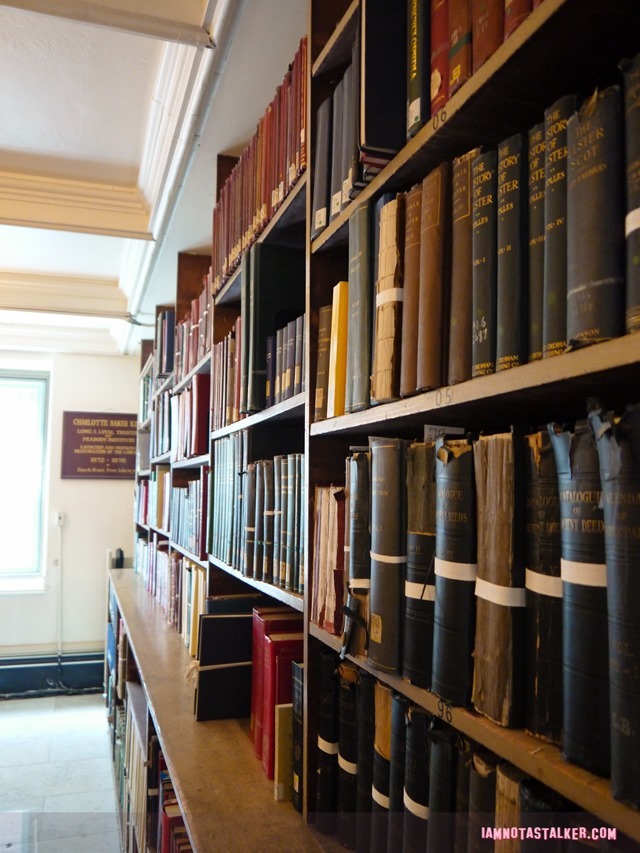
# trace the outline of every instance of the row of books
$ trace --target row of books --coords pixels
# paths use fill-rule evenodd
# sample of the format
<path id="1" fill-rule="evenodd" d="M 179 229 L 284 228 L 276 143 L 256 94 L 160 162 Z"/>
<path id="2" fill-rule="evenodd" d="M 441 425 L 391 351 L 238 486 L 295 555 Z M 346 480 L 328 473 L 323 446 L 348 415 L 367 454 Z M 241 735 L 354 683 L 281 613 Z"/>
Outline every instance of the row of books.
<path id="1" fill-rule="evenodd" d="M 277 455 L 273 458 L 247 462 L 247 437 L 241 432 L 214 442 L 214 469 L 216 476 L 212 478 L 212 498 L 209 534 L 209 554 L 249 577 L 270 583 L 301 594 L 304 586 L 304 517 L 303 506 L 304 484 L 304 456 L 300 453 Z"/>
<path id="2" fill-rule="evenodd" d="M 137 487 L 140 498 L 139 504 L 143 508 L 145 498 L 147 503 L 147 522 L 149 526 L 157 530 L 164 531 L 169 531 L 171 496 L 171 470 L 168 464 L 157 464 L 152 470 L 146 486 L 144 478 L 138 481 Z"/>
<path id="3" fill-rule="evenodd" d="M 477 851 L 498 850 L 568 849 L 562 840 L 584 840 L 586 850 L 601 839 L 620 842 L 609 849 L 625 849 L 621 834 L 517 768 L 472 741 L 403 696 L 347 662 L 340 662 L 332 652 L 319 660 L 322 697 L 318 720 L 316 825 L 324 834 L 335 834 L 346 849 L 395 853 L 399 851 Z"/>
<path id="4" fill-rule="evenodd" d="M 307 40 L 303 37 L 293 60 L 265 113 L 260 120 L 254 135 L 220 191 L 219 198 L 213 210 L 212 286 L 214 296 L 237 267 L 241 257 L 264 228 L 305 169 L 307 154 L 306 130 Z"/>
<path id="5" fill-rule="evenodd" d="M 640 739 L 634 722 L 640 715 L 640 694 L 635 673 L 640 656 L 640 619 L 632 604 L 640 590 L 633 568 L 640 555 L 638 543 L 640 488 L 634 447 L 640 446 L 640 406 L 630 407 L 620 417 L 592 404 L 588 418 L 570 429 L 559 425 L 527 434 L 518 429 L 475 439 L 440 439 L 435 443 L 371 437 L 369 449 L 355 448 L 347 460 L 348 479 L 341 491 L 344 550 L 322 522 L 316 489 L 314 569 L 332 588 L 324 600 L 318 597 L 318 579 L 313 579 L 311 619 L 336 634 L 344 627 L 331 602 L 347 601 L 344 645 L 384 671 L 397 672 L 419 687 L 429 689 L 453 705 L 469 705 L 502 726 L 524 727 L 532 734 L 561 745 L 564 758 L 602 776 L 611 776 L 613 797 L 640 808 Z M 330 571 L 318 562 L 327 559 Z"/>
<path id="6" fill-rule="evenodd" d="M 207 558 L 206 539 L 208 484 L 209 472 L 208 465 L 195 470 L 181 472 L 180 478 L 174 471 L 170 500 L 170 529 L 172 542 L 187 550 L 201 561 Z"/>
<path id="7" fill-rule="evenodd" d="M 171 461 L 178 461 L 209 453 L 210 395 L 210 373 L 197 373 L 192 378 L 189 384 L 178 393 L 171 394 L 169 400 L 171 419 L 169 430 L 171 453 Z"/>
<path id="8" fill-rule="evenodd" d="M 211 289 L 209 276 L 204 276 L 203 281 L 203 288 L 200 295 L 191 300 L 189 311 L 187 315 L 176 323 L 176 336 L 173 374 L 176 382 L 181 382 L 211 350 L 212 332 Z"/>

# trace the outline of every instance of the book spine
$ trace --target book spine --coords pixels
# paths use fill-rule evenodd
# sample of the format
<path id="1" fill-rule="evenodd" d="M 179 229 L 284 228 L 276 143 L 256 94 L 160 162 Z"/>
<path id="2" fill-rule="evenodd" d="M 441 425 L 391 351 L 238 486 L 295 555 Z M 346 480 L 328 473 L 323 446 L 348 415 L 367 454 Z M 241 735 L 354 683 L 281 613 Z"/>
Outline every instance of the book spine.
<path id="1" fill-rule="evenodd" d="M 455 384 L 471 378 L 472 316 L 472 210 L 471 169 L 472 161 L 479 153 L 479 149 L 474 149 L 465 155 L 453 161 L 452 178 L 452 224 L 451 291 L 449 329 L 448 384 Z"/>
<path id="2" fill-rule="evenodd" d="M 276 350 L 276 339 L 275 335 L 271 335 L 267 338 L 266 347 L 266 407 L 274 406 L 275 398 L 275 372 Z"/>
<path id="3" fill-rule="evenodd" d="M 245 510 L 244 539 L 244 558 L 240 569 L 243 575 L 252 577 L 253 573 L 255 544 L 255 522 L 256 500 L 256 463 L 248 463 L 246 473 L 246 485 L 244 502 Z"/>
<path id="4" fill-rule="evenodd" d="M 472 39 L 473 73 L 477 72 L 484 63 L 502 44 L 504 33 L 504 8 L 505 0 L 471 0 L 472 16 Z"/>
<path id="5" fill-rule="evenodd" d="M 293 387 L 295 364 L 295 345 L 296 327 L 295 320 L 289 322 L 285 328 L 286 344 L 286 362 L 284 375 L 285 377 L 284 384 L 283 399 L 289 399 L 293 394 Z"/>
<path id="6" fill-rule="evenodd" d="M 333 289 L 333 295 L 331 319 L 331 336 L 330 340 L 327 397 L 327 417 L 336 417 L 345 414 L 347 347 L 349 299 L 348 281 L 340 281 Z"/>
<path id="7" fill-rule="evenodd" d="M 338 763 L 338 785 L 336 831 L 337 838 L 347 848 L 354 849 L 356 836 L 356 816 L 358 757 L 357 685 L 358 675 L 356 665 L 343 661 L 338 668 L 339 684 L 338 693 L 339 740 Z"/>
<path id="8" fill-rule="evenodd" d="M 549 431 L 557 468 L 560 503 L 561 533 L 561 572 L 563 587 L 563 755 L 570 761 L 600 775 L 610 775 L 609 655 L 607 636 L 607 585 L 601 485 L 596 444 L 585 421 L 578 421 L 573 433 L 550 424 Z"/>
<path id="9" fill-rule="evenodd" d="M 431 81 L 430 85 L 431 99 L 431 116 L 436 115 L 447 103 L 449 96 L 448 86 L 449 76 L 449 13 L 448 8 L 450 0 L 431 0 L 430 33 L 431 46 L 430 55 Z"/>
<path id="10" fill-rule="evenodd" d="M 356 78 L 354 66 L 351 64 L 346 67 L 343 78 L 343 115 L 341 123 L 342 129 L 341 154 L 342 161 L 341 168 L 342 179 L 341 192 L 341 211 L 349 204 L 354 184 L 355 174 L 353 170 L 353 154 L 354 148 L 357 143 L 356 106 L 359 92 L 355 87 Z"/>
<path id="11" fill-rule="evenodd" d="M 273 509 L 274 513 L 273 518 L 273 548 L 272 571 L 272 582 L 279 587 L 282 517 L 282 455 L 276 455 L 273 460 Z"/>
<path id="12" fill-rule="evenodd" d="M 434 560 L 435 556 L 435 445 L 431 443 L 412 443 L 407 450 L 406 462 L 407 472 L 407 555 L 404 608 L 404 633 L 402 647 L 402 677 L 425 690 L 431 687 L 435 590 Z"/>
<path id="13" fill-rule="evenodd" d="M 375 712 L 375 728 L 372 785 L 371 830 L 371 851 L 387 851 L 387 843 L 389 808 L 389 793 L 391 750 L 392 689 L 377 681 L 374 690 Z"/>
<path id="14" fill-rule="evenodd" d="M 369 597 L 371 572 L 370 545 L 370 453 L 354 452 L 349 459 L 349 483 L 348 487 L 349 501 L 349 565 L 348 570 L 350 594 L 357 604 L 358 613 L 362 620 L 352 626 L 349 648 L 353 654 L 364 654 L 367 644 L 367 633 L 369 622 Z"/>
<path id="15" fill-rule="evenodd" d="M 603 493 L 609 639 L 609 681 L 611 708 L 611 785 L 614 798 L 640 809 L 640 742 L 637 735 L 637 722 L 640 718 L 640 634 L 635 603 L 639 600 L 640 586 L 637 568 L 640 557 L 640 480 L 638 476 L 638 465 L 640 445 L 640 405 L 629 406 L 620 418 L 606 414 L 595 403 L 588 417 L 596 440 Z"/>
<path id="16" fill-rule="evenodd" d="M 289 520 L 289 495 L 292 485 L 291 480 L 293 473 L 290 467 L 290 456 L 284 454 L 281 459 L 281 510 L 279 572 L 279 585 L 282 589 L 286 588 L 289 532 L 288 528 Z"/>
<path id="17" fill-rule="evenodd" d="M 497 309 L 496 370 L 499 371 L 517 366 L 525 361 L 526 346 L 523 341 L 527 327 L 526 318 L 527 296 L 525 287 L 527 279 L 525 242 L 526 212 L 523 146 L 523 135 L 517 134 L 500 143 L 498 150 L 497 215 Z"/>
<path id="18" fill-rule="evenodd" d="M 324 834 L 335 834 L 336 820 L 338 785 L 339 724 L 338 709 L 338 687 L 337 676 L 338 658 L 333 652 L 328 652 L 320 654 L 319 665 L 320 701 L 318 715 L 317 768 L 316 791 L 316 828 Z"/>
<path id="19" fill-rule="evenodd" d="M 562 725 L 562 585 L 560 569 L 560 517 L 557 472 L 548 432 L 541 431 L 526 436 L 527 452 L 527 553 L 525 578 L 526 594 L 526 715 L 525 726 L 530 733 L 560 745 Z"/>
<path id="20" fill-rule="evenodd" d="M 504 37 L 505 39 L 515 31 L 531 12 L 532 8 L 532 0 L 504 0 Z"/>
<path id="21" fill-rule="evenodd" d="M 544 209 L 545 231 L 543 303 L 543 358 L 562 354 L 566 347 L 567 288 L 567 137 L 566 133 L 567 123 L 576 106 L 576 95 L 568 95 L 558 100 L 545 111 L 545 186 Z"/>
<path id="22" fill-rule="evenodd" d="M 445 728 L 437 724 L 428 733 L 430 758 L 429 767 L 429 816 L 427 838 L 427 853 L 436 853 L 440 850 L 452 850 L 455 834 L 456 776 L 457 763 L 456 734 L 450 727 Z"/>
<path id="23" fill-rule="evenodd" d="M 241 260 L 241 270 L 240 274 L 241 282 L 241 316 L 243 324 L 243 331 L 241 339 L 240 368 L 240 413 L 247 413 L 247 402 L 249 367 L 249 321 L 250 299 L 250 253 L 246 251 Z"/>
<path id="24" fill-rule="evenodd" d="M 625 272 L 623 175 L 622 156 L 622 124 L 620 88 L 613 86 L 601 92 L 597 91 L 569 120 L 567 127 L 568 168 L 567 173 L 567 339 L 569 347 L 576 347 L 615 337 L 624 333 Z"/>
<path id="25" fill-rule="evenodd" d="M 343 181 L 342 168 L 342 125 L 344 121 L 343 109 L 344 93 L 344 78 L 337 83 L 333 93 L 333 103 L 332 110 L 334 119 L 332 129 L 330 172 L 330 200 L 329 221 L 335 219 L 342 210 L 342 185 Z"/>
<path id="26" fill-rule="evenodd" d="M 332 304 L 319 308 L 316 381 L 314 404 L 314 421 L 317 422 L 326 418 L 327 414 L 327 399 L 329 372 L 329 362 L 331 335 Z"/>
<path id="27" fill-rule="evenodd" d="M 370 439 L 371 455 L 371 577 L 369 659 L 376 666 L 388 671 L 397 671 L 400 665 L 402 629 L 402 597 L 406 558 L 406 532 L 405 509 L 406 502 L 405 453 L 405 442 L 400 439 Z"/>
<path id="28" fill-rule="evenodd" d="M 416 377 L 418 390 L 426 390 L 439 387 L 443 384 L 443 367 L 447 346 L 450 262 L 450 216 L 451 180 L 450 163 L 443 162 L 423 180 L 420 228 L 420 275 Z"/>
<path id="29" fill-rule="evenodd" d="M 626 332 L 634 332 L 640 330 L 640 266 L 637 262 L 640 252 L 640 171 L 638 167 L 640 160 L 640 54 L 631 61 L 624 62 L 622 66 L 624 76 L 625 167 L 626 187 L 626 214 L 625 223 L 626 247 Z"/>
<path id="30" fill-rule="evenodd" d="M 349 379 L 347 386 L 351 391 L 350 406 L 345 410 L 353 412 L 368 408 L 370 399 L 371 345 L 371 306 L 372 276 L 370 252 L 370 208 L 368 204 L 359 206 L 349 220 L 349 268 L 348 285 L 349 301 L 347 375 Z"/>
<path id="31" fill-rule="evenodd" d="M 410 851 L 426 851 L 429 808 L 429 774 L 428 729 L 432 718 L 425 710 L 413 704 L 408 710 L 406 732 L 406 756 L 404 790 L 404 808 L 403 827 L 404 849 Z"/>
<path id="32" fill-rule="evenodd" d="M 417 385 L 418 335 L 419 298 L 420 290 L 421 218 L 422 200 L 422 184 L 417 184 L 406 194 L 405 213 L 403 300 L 401 349 L 400 396 L 406 396 L 416 393 Z"/>
<path id="33" fill-rule="evenodd" d="M 303 347 L 304 345 L 304 314 L 295 319 L 295 338 L 294 355 L 293 378 L 293 396 L 300 394 L 302 390 Z"/>
<path id="34" fill-rule="evenodd" d="M 469 841 L 468 845 L 469 853 L 480 853 L 484 846 L 482 838 L 482 830 L 485 825 L 495 825 L 496 797 L 496 770 L 495 757 L 490 754 L 477 752 L 473 755 L 470 773 L 469 802 Z"/>
<path id="35" fill-rule="evenodd" d="M 255 493 L 255 514 L 254 525 L 255 529 L 254 540 L 254 554 L 252 575 L 254 579 L 263 580 L 264 540 L 264 461 L 260 460 L 255 463 L 256 484 Z"/>
<path id="36" fill-rule="evenodd" d="M 464 736 L 458 735 L 456 743 L 457 755 L 455 813 L 455 828 L 454 853 L 468 853 L 468 826 L 470 774 L 472 753 L 471 744 Z"/>
<path id="37" fill-rule="evenodd" d="M 453 95 L 472 75 L 472 31 L 471 8 L 470 0 L 449 0 L 449 96 Z"/>
<path id="38" fill-rule="evenodd" d="M 475 629 L 475 582 L 477 574 L 476 555 L 476 505 L 472 447 L 467 441 L 439 439 L 436 443 L 436 525 L 434 639 L 432 690 L 453 705 L 466 705 L 470 701 L 473 666 L 473 648 Z"/>
<path id="39" fill-rule="evenodd" d="M 292 689 L 293 721 L 292 725 L 293 759 L 293 785 L 292 800 L 295 810 L 301 813 L 303 809 L 303 761 L 304 739 L 303 721 L 304 707 L 304 664 L 293 660 L 292 665 Z"/>
<path id="40" fill-rule="evenodd" d="M 374 676 L 364 670 L 359 670 L 357 697 L 358 736 L 357 745 L 357 790 L 356 813 L 356 853 L 370 853 L 373 769 L 375 729 L 375 690 L 376 680 Z"/>
<path id="41" fill-rule="evenodd" d="M 262 572 L 261 576 L 263 581 L 271 583 L 273 579 L 273 539 L 274 517 L 274 461 L 270 459 L 263 460 L 263 478 L 264 482 L 263 491 L 264 496 L 263 501 L 263 557 Z"/>
<path id="42" fill-rule="evenodd" d="M 545 236 L 544 210 L 545 188 L 545 135 L 544 122 L 532 127 L 528 134 L 528 351 L 528 361 L 535 361 L 542 358 Z"/>
<path id="43" fill-rule="evenodd" d="M 430 117 L 430 0 L 407 0 L 407 129 L 407 138 L 412 138 Z"/>
<path id="44" fill-rule="evenodd" d="M 497 252 L 497 206 L 496 202 L 497 180 L 497 152 L 492 150 L 479 155 L 472 163 L 473 214 L 472 219 L 472 277 L 473 297 L 472 373 L 474 377 L 495 372 L 496 346 Z"/>
<path id="45" fill-rule="evenodd" d="M 391 744 L 389 778 L 389 815 L 387 839 L 387 850 L 403 850 L 404 814 L 404 793 L 406 762 L 406 736 L 407 718 L 410 702 L 407 698 L 398 693 L 393 693 L 391 711 Z"/>

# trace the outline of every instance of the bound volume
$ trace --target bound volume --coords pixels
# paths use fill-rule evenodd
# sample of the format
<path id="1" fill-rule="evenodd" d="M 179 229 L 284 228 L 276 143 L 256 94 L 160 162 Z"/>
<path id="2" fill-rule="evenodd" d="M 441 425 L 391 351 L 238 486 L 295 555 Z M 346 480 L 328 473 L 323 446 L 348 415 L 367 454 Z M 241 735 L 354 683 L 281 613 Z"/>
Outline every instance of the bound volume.
<path id="1" fill-rule="evenodd" d="M 357 804 L 356 827 L 356 850 L 360 853 L 369 853 L 371 836 L 372 788 L 373 780 L 374 747 L 375 733 L 375 688 L 377 683 L 375 677 L 364 670 L 360 670 L 357 694 L 358 739 L 357 744 Z"/>
<path id="2" fill-rule="evenodd" d="M 408 710 L 406 732 L 406 757 L 404 791 L 404 803 L 403 848 L 407 853 L 422 852 L 426 850 L 429 809 L 429 754 L 428 733 L 431 717 L 425 710 L 413 704 Z"/>
<path id="3" fill-rule="evenodd" d="M 338 771 L 337 828 L 337 836 L 343 845 L 351 849 L 355 849 L 356 828 L 358 735 L 357 720 L 357 688 L 358 672 L 356 666 L 343 661 L 338 668 L 339 683 L 338 692 L 339 734 Z"/>
<path id="4" fill-rule="evenodd" d="M 429 51 L 430 41 L 430 3 L 426 0 L 408 0 L 407 24 L 408 28 L 407 65 L 407 138 L 414 136 L 430 117 L 430 55 Z"/>
<path id="5" fill-rule="evenodd" d="M 380 682 L 376 682 L 374 690 L 375 704 L 375 732 L 373 762 L 371 829 L 371 853 L 386 853 L 388 828 L 390 766 L 391 758 L 391 734 L 392 690 Z"/>
<path id="6" fill-rule="evenodd" d="M 640 157 L 640 54 L 630 61 L 624 61 L 621 66 L 624 73 L 625 166 L 626 180 L 626 213 L 625 224 L 626 246 L 626 332 L 634 332 L 640 330 L 640 265 L 636 262 L 640 252 L 640 171 L 638 164 Z"/>
<path id="7" fill-rule="evenodd" d="M 398 693 L 394 693 L 392 697 L 391 722 L 391 752 L 389 782 L 389 816 L 387 840 L 387 850 L 403 850 L 403 846 L 405 769 L 406 761 L 406 734 L 407 718 L 410 702 L 407 698 Z"/>
<path id="8" fill-rule="evenodd" d="M 419 315 L 420 281 L 421 230 L 422 184 L 417 184 L 406 194 L 405 215 L 403 297 L 401 352 L 400 395 L 407 396 L 415 393 L 417 388 L 418 321 Z"/>
<path id="9" fill-rule="evenodd" d="M 318 732 L 316 802 L 316 828 L 325 834 L 335 834 L 338 785 L 338 756 L 339 746 L 338 723 L 338 692 L 337 671 L 338 661 L 336 655 L 330 651 L 319 655 L 319 669 L 320 703 L 318 715 Z"/>
<path id="10" fill-rule="evenodd" d="M 348 333 L 347 366 L 347 412 L 355 412 L 367 408 L 370 403 L 371 343 L 371 304 L 372 274 L 370 252 L 370 208 L 368 204 L 362 204 L 353 214 L 349 220 Z"/>
<path id="11" fill-rule="evenodd" d="M 472 195 L 473 199 L 472 236 L 472 253 L 473 271 L 472 276 L 473 300 L 472 375 L 477 376 L 493 373 L 495 369 L 496 337 L 496 241 L 497 237 L 496 228 L 497 151 L 488 151 L 472 160 Z"/>
<path id="12" fill-rule="evenodd" d="M 428 732 L 430 759 L 429 799 L 429 821 L 427 841 L 427 853 L 439 853 L 444 850 L 452 850 L 455 834 L 456 780 L 457 755 L 455 731 L 449 727 L 444 727 L 437 724 Z"/>
<path id="13" fill-rule="evenodd" d="M 528 136 L 528 292 L 528 361 L 534 361 L 542 358 L 544 282 L 545 235 L 544 216 L 545 182 L 545 136 L 544 123 L 540 123 L 530 130 Z"/>
<path id="14" fill-rule="evenodd" d="M 357 608 L 360 619 L 352 626 L 349 644 L 349 650 L 354 654 L 365 654 L 368 642 L 369 608 L 369 598 L 371 571 L 370 540 L 370 452 L 355 450 L 348 460 L 349 481 L 348 488 L 349 512 L 349 561 L 348 584 L 352 606 Z"/>

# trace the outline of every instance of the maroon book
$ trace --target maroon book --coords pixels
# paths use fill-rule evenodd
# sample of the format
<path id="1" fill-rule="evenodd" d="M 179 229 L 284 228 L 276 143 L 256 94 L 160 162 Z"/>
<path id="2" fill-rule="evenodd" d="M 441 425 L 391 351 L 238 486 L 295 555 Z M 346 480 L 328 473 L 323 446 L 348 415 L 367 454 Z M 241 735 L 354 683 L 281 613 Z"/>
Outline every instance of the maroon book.
<path id="1" fill-rule="evenodd" d="M 473 72 L 475 73 L 503 42 L 504 28 L 504 0 L 472 0 L 472 36 Z"/>
<path id="2" fill-rule="evenodd" d="M 504 7 L 504 37 L 505 39 L 514 32 L 517 28 L 528 16 L 532 9 L 532 0 L 505 0 Z"/>
<path id="3" fill-rule="evenodd" d="M 435 115 L 448 102 L 449 92 L 449 0 L 431 0 L 431 115 Z"/>
<path id="4" fill-rule="evenodd" d="M 263 678 L 262 749 L 262 765 L 267 779 L 273 779 L 274 773 L 275 721 L 275 705 L 292 701 L 292 661 L 296 660 L 300 661 L 303 657 L 303 632 L 289 633 L 274 633 L 264 637 Z"/>

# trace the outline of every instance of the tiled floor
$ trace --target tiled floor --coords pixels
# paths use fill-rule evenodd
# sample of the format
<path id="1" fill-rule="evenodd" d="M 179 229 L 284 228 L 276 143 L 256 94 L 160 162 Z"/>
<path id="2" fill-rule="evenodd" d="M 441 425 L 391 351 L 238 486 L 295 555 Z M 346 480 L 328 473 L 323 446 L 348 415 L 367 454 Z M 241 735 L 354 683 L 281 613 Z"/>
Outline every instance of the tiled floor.
<path id="1" fill-rule="evenodd" d="M 0 701 L 0 850 L 15 853 L 119 853 L 119 841 L 107 719 L 102 694 L 97 694 Z"/>

